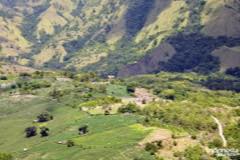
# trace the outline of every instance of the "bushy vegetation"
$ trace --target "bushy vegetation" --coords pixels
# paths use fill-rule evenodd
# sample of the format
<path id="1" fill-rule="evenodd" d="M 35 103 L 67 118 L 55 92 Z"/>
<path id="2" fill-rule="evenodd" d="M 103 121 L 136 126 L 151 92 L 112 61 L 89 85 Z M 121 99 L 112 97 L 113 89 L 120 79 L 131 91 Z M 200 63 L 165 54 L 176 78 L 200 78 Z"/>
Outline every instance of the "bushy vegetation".
<path id="1" fill-rule="evenodd" d="M 203 82 L 203 86 L 204 85 L 210 89 L 215 90 L 228 90 L 233 91 L 240 92 L 240 80 L 238 79 L 232 79 L 227 77 L 223 77 L 210 76 L 207 80 Z"/>
<path id="2" fill-rule="evenodd" d="M 71 147 L 75 146 L 75 145 L 74 141 L 70 140 L 68 140 L 67 143 L 67 147 Z"/>
<path id="3" fill-rule="evenodd" d="M 145 150 L 149 152 L 150 152 L 150 154 L 154 155 L 158 150 L 163 148 L 162 141 L 154 141 L 156 142 L 147 143 L 145 146 Z"/>
<path id="4" fill-rule="evenodd" d="M 34 125 L 33 127 L 28 127 L 25 129 L 26 137 L 28 138 L 33 137 L 37 135 L 37 129 Z"/>
<path id="5" fill-rule="evenodd" d="M 13 156 L 11 154 L 1 153 L 0 154 L 0 160 L 13 160 Z"/>
<path id="6" fill-rule="evenodd" d="M 0 79 L 1 80 L 6 81 L 8 79 L 7 76 L 2 76 L 1 74 Z"/>
<path id="7" fill-rule="evenodd" d="M 142 29 L 146 21 L 148 15 L 155 2 L 155 0 L 134 0 L 129 2 L 129 6 L 126 15 L 126 24 L 127 34 L 130 36 L 135 36 L 139 30 L 140 31 Z"/>
<path id="8" fill-rule="evenodd" d="M 202 106 L 195 105 L 190 103 L 178 103 L 174 102 L 176 103 L 166 104 L 152 104 L 144 108 L 143 112 L 141 113 L 146 117 L 145 119 L 145 123 L 149 125 L 154 125 L 158 126 L 165 125 L 172 125 L 176 127 L 180 126 L 185 129 L 190 131 L 191 130 L 207 130 L 211 131 L 215 129 L 215 125 L 209 115 L 208 111 L 202 109 Z"/>
<path id="9" fill-rule="evenodd" d="M 209 141 L 208 147 L 209 145 L 209 148 L 221 148 L 223 146 L 222 141 L 221 139 L 217 138 L 213 139 L 210 143 Z"/>
<path id="10" fill-rule="evenodd" d="M 130 103 L 125 106 L 120 107 L 118 110 L 119 113 L 136 113 L 140 111 L 139 106 L 135 105 L 137 104 Z"/>
<path id="11" fill-rule="evenodd" d="M 46 112 L 39 114 L 37 117 L 37 121 L 40 122 L 46 122 L 52 120 L 53 120 L 53 116 L 49 113 L 47 112 Z"/>
<path id="12" fill-rule="evenodd" d="M 42 88 L 49 88 L 51 85 L 51 83 L 47 81 L 39 81 L 31 80 L 33 81 L 29 80 L 19 80 L 17 83 L 18 88 L 19 88 L 23 91 L 31 91 Z"/>
<path id="13" fill-rule="evenodd" d="M 205 151 L 200 146 L 196 146 L 194 147 L 189 147 L 185 150 L 184 155 L 184 156 L 186 159 L 187 160 L 200 160 L 204 159 L 204 158 L 206 155 Z M 208 159 L 209 159 L 209 157 L 205 157 Z"/>
<path id="14" fill-rule="evenodd" d="M 46 137 L 50 135 L 49 134 L 50 129 L 46 127 L 41 127 L 40 129 L 40 133 L 42 137 Z"/>
<path id="15" fill-rule="evenodd" d="M 89 132 L 88 127 L 88 125 L 84 125 L 82 126 L 77 130 L 79 130 L 79 134 L 82 135 L 84 135 L 88 133 Z"/>
<path id="16" fill-rule="evenodd" d="M 231 68 L 227 69 L 225 73 L 229 75 L 230 75 L 240 78 L 240 67 L 234 67 L 236 68 Z"/>
<path id="17" fill-rule="evenodd" d="M 240 134 L 239 136 L 240 128 L 240 121 L 239 121 L 236 123 L 228 125 L 225 129 L 225 133 L 230 146 L 235 148 L 240 149 Z"/>

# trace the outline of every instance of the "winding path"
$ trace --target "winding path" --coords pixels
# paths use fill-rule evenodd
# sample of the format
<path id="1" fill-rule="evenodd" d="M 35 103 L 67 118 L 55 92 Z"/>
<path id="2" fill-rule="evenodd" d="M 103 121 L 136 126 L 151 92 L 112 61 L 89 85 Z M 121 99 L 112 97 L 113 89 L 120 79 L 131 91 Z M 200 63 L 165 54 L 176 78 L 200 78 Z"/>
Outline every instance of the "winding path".
<path id="1" fill-rule="evenodd" d="M 221 123 L 216 117 L 212 116 L 211 116 L 217 124 L 218 125 L 218 129 L 219 135 L 221 138 L 223 142 L 223 147 L 227 147 L 227 141 L 224 135 L 223 131 L 223 127 Z"/>

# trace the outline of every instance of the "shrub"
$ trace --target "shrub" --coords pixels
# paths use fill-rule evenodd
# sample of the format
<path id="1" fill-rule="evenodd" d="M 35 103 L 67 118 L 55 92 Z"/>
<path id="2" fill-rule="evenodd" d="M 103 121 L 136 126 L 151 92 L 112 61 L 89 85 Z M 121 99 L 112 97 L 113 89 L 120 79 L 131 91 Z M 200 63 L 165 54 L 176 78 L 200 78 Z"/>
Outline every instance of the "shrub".
<path id="1" fill-rule="evenodd" d="M 196 147 L 188 147 L 184 152 L 184 156 L 186 159 L 187 160 L 201 160 L 202 156 L 206 155 L 205 154 L 204 150 L 199 146 L 194 146 Z"/>
<path id="2" fill-rule="evenodd" d="M 31 77 L 31 74 L 27 73 L 20 73 L 19 76 L 22 77 Z"/>
<path id="3" fill-rule="evenodd" d="M 84 135 L 88 133 L 89 132 L 88 127 L 88 125 L 84 125 L 79 128 L 79 133 L 80 135 Z"/>
<path id="4" fill-rule="evenodd" d="M 134 93 L 135 91 L 135 87 L 134 86 L 130 84 L 130 85 L 127 86 L 127 92 L 130 93 Z"/>
<path id="5" fill-rule="evenodd" d="M 229 75 L 230 75 L 240 78 L 240 67 L 234 67 L 236 68 L 231 68 L 227 69 L 225 73 Z"/>
<path id="6" fill-rule="evenodd" d="M 40 130 L 41 130 L 40 133 L 42 137 L 47 137 L 49 134 L 49 128 L 45 127 L 41 127 Z"/>
<path id="7" fill-rule="evenodd" d="M 233 91 L 240 92 L 240 80 L 238 79 L 228 79 L 223 77 L 219 77 L 209 76 L 207 80 L 202 83 L 202 84 L 210 89 L 215 90 L 229 90 Z"/>
<path id="8" fill-rule="evenodd" d="M 33 78 L 43 78 L 44 76 L 44 72 L 40 71 L 35 71 L 33 75 Z"/>
<path id="9" fill-rule="evenodd" d="M 67 144 L 67 147 L 71 147 L 75 146 L 75 144 L 72 140 L 68 140 L 66 144 Z"/>
<path id="10" fill-rule="evenodd" d="M 49 113 L 47 112 L 43 112 L 45 113 L 42 113 L 39 115 L 37 117 L 38 122 L 46 122 L 52 120 L 53 120 L 53 116 Z"/>
<path id="11" fill-rule="evenodd" d="M 25 91 L 29 90 L 31 91 L 37 89 L 43 88 L 47 88 L 51 86 L 51 83 L 50 83 L 46 81 L 35 81 L 23 80 L 19 80 L 17 83 L 18 87 Z"/>
<path id="12" fill-rule="evenodd" d="M 119 108 L 118 111 L 120 113 L 135 113 L 140 111 L 139 107 L 135 104 L 131 103 L 130 103 L 127 105 Z"/>
<path id="13" fill-rule="evenodd" d="M 110 111 L 109 110 L 105 110 L 104 113 L 104 115 L 110 115 Z"/>
<path id="14" fill-rule="evenodd" d="M 54 99 L 60 100 L 59 99 L 63 96 L 63 92 L 60 90 L 54 89 L 49 93 L 49 97 L 50 96 Z"/>
<path id="15" fill-rule="evenodd" d="M 196 140 L 197 138 L 197 136 L 195 135 L 191 135 L 191 139 Z"/>
<path id="16" fill-rule="evenodd" d="M 27 127 L 25 130 L 26 137 L 29 138 L 37 135 L 37 128 L 34 126 L 30 127 Z"/>
<path id="17" fill-rule="evenodd" d="M 174 146 L 177 146 L 178 144 L 175 140 L 173 143 Z"/>
<path id="18" fill-rule="evenodd" d="M 154 155 L 158 150 L 163 148 L 162 141 L 154 141 L 156 142 L 147 143 L 145 147 L 145 150 L 149 152 L 150 152 L 150 154 Z"/>
<path id="19" fill-rule="evenodd" d="M 1 153 L 0 154 L 0 160 L 13 160 L 13 156 L 11 154 Z"/>
<path id="20" fill-rule="evenodd" d="M 161 95 L 166 99 L 173 100 L 175 100 L 176 97 L 175 96 L 176 93 L 175 90 L 171 89 L 167 89 L 167 90 L 162 91 Z"/>
<path id="21" fill-rule="evenodd" d="M 212 140 L 212 141 L 208 143 L 209 148 L 221 148 L 222 146 L 223 145 L 221 140 L 217 138 L 215 139 Z"/>
<path id="22" fill-rule="evenodd" d="M 7 76 L 0 76 L 0 80 L 8 80 Z"/>
<path id="23" fill-rule="evenodd" d="M 145 150 L 149 152 L 151 153 L 149 154 L 153 154 L 152 155 L 156 153 L 158 150 L 157 146 L 153 143 L 147 143 L 145 147 Z"/>

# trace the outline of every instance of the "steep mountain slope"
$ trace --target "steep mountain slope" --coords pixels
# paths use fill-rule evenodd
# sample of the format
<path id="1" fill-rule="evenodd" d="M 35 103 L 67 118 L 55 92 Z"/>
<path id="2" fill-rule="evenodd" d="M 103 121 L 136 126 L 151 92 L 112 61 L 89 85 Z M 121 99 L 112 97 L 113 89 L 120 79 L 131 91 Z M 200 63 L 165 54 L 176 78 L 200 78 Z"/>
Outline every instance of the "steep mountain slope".
<path id="1" fill-rule="evenodd" d="M 0 0 L 0 24 L 1 36 L 0 34 L 1 47 L 0 56 L 1 60 L 30 66 L 56 68 L 87 71 L 94 71 L 104 74 L 117 74 L 121 76 L 127 76 L 130 74 L 153 73 L 163 70 L 172 71 L 185 71 L 192 70 L 202 72 L 210 72 L 240 65 L 239 59 L 240 55 L 239 44 L 240 32 L 240 0 L 135 0 L 131 1 L 127 0 Z M 146 62 L 152 58 L 151 62 Z"/>

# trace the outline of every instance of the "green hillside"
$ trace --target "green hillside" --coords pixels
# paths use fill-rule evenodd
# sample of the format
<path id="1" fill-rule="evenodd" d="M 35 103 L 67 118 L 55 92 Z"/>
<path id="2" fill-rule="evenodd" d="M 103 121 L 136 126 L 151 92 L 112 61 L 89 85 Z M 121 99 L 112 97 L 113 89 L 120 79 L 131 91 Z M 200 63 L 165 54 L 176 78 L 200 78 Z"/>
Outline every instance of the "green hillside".
<path id="1" fill-rule="evenodd" d="M 177 159 L 186 155 L 191 146 L 199 146 L 202 153 L 193 152 L 191 156 L 203 156 L 215 159 L 210 151 L 216 147 L 222 147 L 216 124 L 211 116 L 217 117 L 224 126 L 224 131 L 228 144 L 227 148 L 240 149 L 238 132 L 240 96 L 240 88 L 234 87 L 235 93 L 232 88 L 217 88 L 217 83 L 209 83 L 217 77 L 222 77 L 223 83 L 238 82 L 233 77 L 222 75 L 200 76 L 194 73 L 180 74 L 163 73 L 155 75 L 147 75 L 118 80 L 118 79 L 108 81 L 97 77 L 93 74 L 81 74 L 75 75 L 65 72 L 58 73 L 54 72 L 37 72 L 32 73 L 10 74 L 0 80 L 1 87 L 0 122 L 1 129 L 0 144 L 0 152 L 13 155 L 14 159 L 31 160 L 39 159 L 58 160 L 69 159 L 73 160 L 108 159 L 114 160 L 137 159 L 156 159 L 161 157 L 165 159 Z M 37 133 L 27 138 L 25 128 L 36 126 Z M 87 125 L 89 131 L 83 135 L 79 134 L 79 127 Z M 41 127 L 48 127 L 47 136 L 41 137 Z M 146 146 L 155 144 L 155 141 L 162 144 L 155 149 Z M 51 119 L 44 116 L 40 122 L 39 116 L 44 114 L 51 115 Z M 11 84 L 5 88 L 3 84 Z"/>

